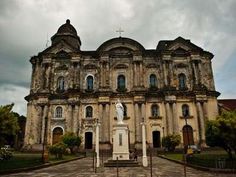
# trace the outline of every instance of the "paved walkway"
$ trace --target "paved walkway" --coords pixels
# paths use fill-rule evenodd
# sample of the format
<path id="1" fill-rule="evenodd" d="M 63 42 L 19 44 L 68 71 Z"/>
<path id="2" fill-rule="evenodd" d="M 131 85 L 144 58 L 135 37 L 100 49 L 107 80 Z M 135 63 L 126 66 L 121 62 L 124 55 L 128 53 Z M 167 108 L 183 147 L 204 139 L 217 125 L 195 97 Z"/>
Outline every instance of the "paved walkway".
<path id="1" fill-rule="evenodd" d="M 72 161 L 67 163 L 36 170 L 29 172 L 25 172 L 14 174 L 9 175 L 5 175 L 5 177 L 116 177 L 117 173 L 116 168 L 107 168 L 109 167 L 103 168 L 104 167 L 99 168 L 97 173 L 94 172 L 92 166 L 92 158 L 85 158 L 80 160 Z M 183 177 L 183 166 L 167 160 L 156 157 L 153 157 L 153 177 Z M 123 167 L 119 169 L 119 177 L 150 177 L 150 168 L 136 167 Z M 236 175 L 230 174 L 220 174 L 208 172 L 199 171 L 192 168 L 187 168 L 187 177 L 220 177 L 224 176 L 225 177 L 235 177 Z M 138 159 L 141 160 L 141 158 Z"/>

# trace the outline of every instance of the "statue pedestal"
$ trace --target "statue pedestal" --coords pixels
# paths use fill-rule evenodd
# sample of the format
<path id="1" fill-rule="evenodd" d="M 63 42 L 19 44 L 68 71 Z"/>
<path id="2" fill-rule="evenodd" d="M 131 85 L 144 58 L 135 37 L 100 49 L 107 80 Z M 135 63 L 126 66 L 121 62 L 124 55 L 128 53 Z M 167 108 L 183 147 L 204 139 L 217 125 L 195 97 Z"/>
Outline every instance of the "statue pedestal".
<path id="1" fill-rule="evenodd" d="M 128 129 L 128 125 L 126 124 L 117 124 L 113 126 L 113 155 L 112 159 L 115 160 L 117 160 L 118 157 L 118 160 L 129 160 L 129 147 L 128 136 L 129 132 Z"/>

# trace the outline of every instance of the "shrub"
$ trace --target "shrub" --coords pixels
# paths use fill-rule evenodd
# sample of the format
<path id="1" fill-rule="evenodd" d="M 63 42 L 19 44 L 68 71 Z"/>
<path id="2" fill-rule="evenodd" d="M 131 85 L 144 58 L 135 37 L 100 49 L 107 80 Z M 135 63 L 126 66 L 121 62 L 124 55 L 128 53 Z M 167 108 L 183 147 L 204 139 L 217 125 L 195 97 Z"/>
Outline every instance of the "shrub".
<path id="1" fill-rule="evenodd" d="M 162 138 L 162 146 L 169 151 L 174 151 L 177 145 L 178 146 L 180 144 L 181 140 L 181 136 L 177 134 L 170 134 L 172 135 L 168 135 Z"/>
<path id="2" fill-rule="evenodd" d="M 8 160 L 12 158 L 13 157 L 12 152 L 11 152 L 5 148 L 1 148 L 0 151 L 0 159 L 3 160 Z"/>
<path id="3" fill-rule="evenodd" d="M 62 159 L 62 155 L 64 154 L 67 147 L 68 146 L 64 143 L 62 142 L 58 142 L 60 143 L 57 143 L 49 147 L 49 152 L 54 155 L 56 155 L 54 156 L 58 159 Z"/>
<path id="4" fill-rule="evenodd" d="M 74 149 L 75 147 L 79 147 L 81 143 L 81 137 L 77 136 L 72 132 L 70 132 L 66 133 L 66 134 L 62 136 L 62 142 L 67 145 L 71 152 L 72 153 L 74 153 Z"/>

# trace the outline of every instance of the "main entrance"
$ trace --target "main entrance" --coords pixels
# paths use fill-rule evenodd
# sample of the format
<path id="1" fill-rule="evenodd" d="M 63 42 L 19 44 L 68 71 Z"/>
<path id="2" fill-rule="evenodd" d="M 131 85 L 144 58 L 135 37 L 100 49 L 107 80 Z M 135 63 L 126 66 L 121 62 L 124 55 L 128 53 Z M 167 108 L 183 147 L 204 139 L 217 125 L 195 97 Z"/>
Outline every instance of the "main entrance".
<path id="1" fill-rule="evenodd" d="M 63 134 L 63 129 L 61 127 L 57 127 L 53 129 L 53 133 L 52 144 L 55 144 L 59 142 L 60 140 L 60 138 Z"/>
<path id="2" fill-rule="evenodd" d="M 93 135 L 93 133 L 91 132 L 85 132 L 85 149 L 92 149 Z"/>
<path id="3" fill-rule="evenodd" d="M 191 126 L 187 125 L 186 124 L 183 128 L 183 140 L 184 146 L 191 145 L 195 144 L 194 143 L 193 138 L 193 130 Z"/>
<path id="4" fill-rule="evenodd" d="M 154 148 L 158 148 L 161 147 L 160 135 L 160 131 L 154 131 L 152 132 L 153 146 Z"/>

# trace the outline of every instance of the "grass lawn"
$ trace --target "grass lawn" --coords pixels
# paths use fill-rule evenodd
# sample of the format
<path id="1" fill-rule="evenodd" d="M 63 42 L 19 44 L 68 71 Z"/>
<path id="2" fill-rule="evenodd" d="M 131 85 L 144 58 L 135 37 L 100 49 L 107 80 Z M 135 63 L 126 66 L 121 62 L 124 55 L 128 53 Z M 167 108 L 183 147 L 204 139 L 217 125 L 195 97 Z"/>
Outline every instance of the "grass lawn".
<path id="1" fill-rule="evenodd" d="M 232 168 L 236 169 L 236 156 L 234 156 L 233 160 L 229 160 L 226 152 L 222 150 L 216 150 L 212 151 L 203 151 L 199 154 L 194 154 L 192 157 L 188 158 L 188 163 L 196 165 L 201 166 L 212 168 Z M 164 155 L 168 158 L 175 160 L 182 161 L 183 159 L 183 154 L 181 153 L 167 153 Z"/>
<path id="2" fill-rule="evenodd" d="M 174 160 L 182 161 L 183 159 L 183 154 L 179 153 L 173 153 L 169 154 L 166 154 L 166 157 Z"/>
<path id="3" fill-rule="evenodd" d="M 0 173 L 4 171 L 8 171 L 9 170 L 23 168 L 36 166 L 41 165 L 43 164 L 41 159 L 42 155 L 41 153 L 28 153 L 14 152 L 13 154 L 13 158 L 12 158 L 9 160 L 0 161 Z M 55 163 L 64 160 L 69 160 L 75 158 L 75 156 L 73 155 L 65 155 L 64 154 L 63 159 L 55 159 L 55 158 L 52 154 L 49 159 L 50 164 L 51 163 Z"/>

